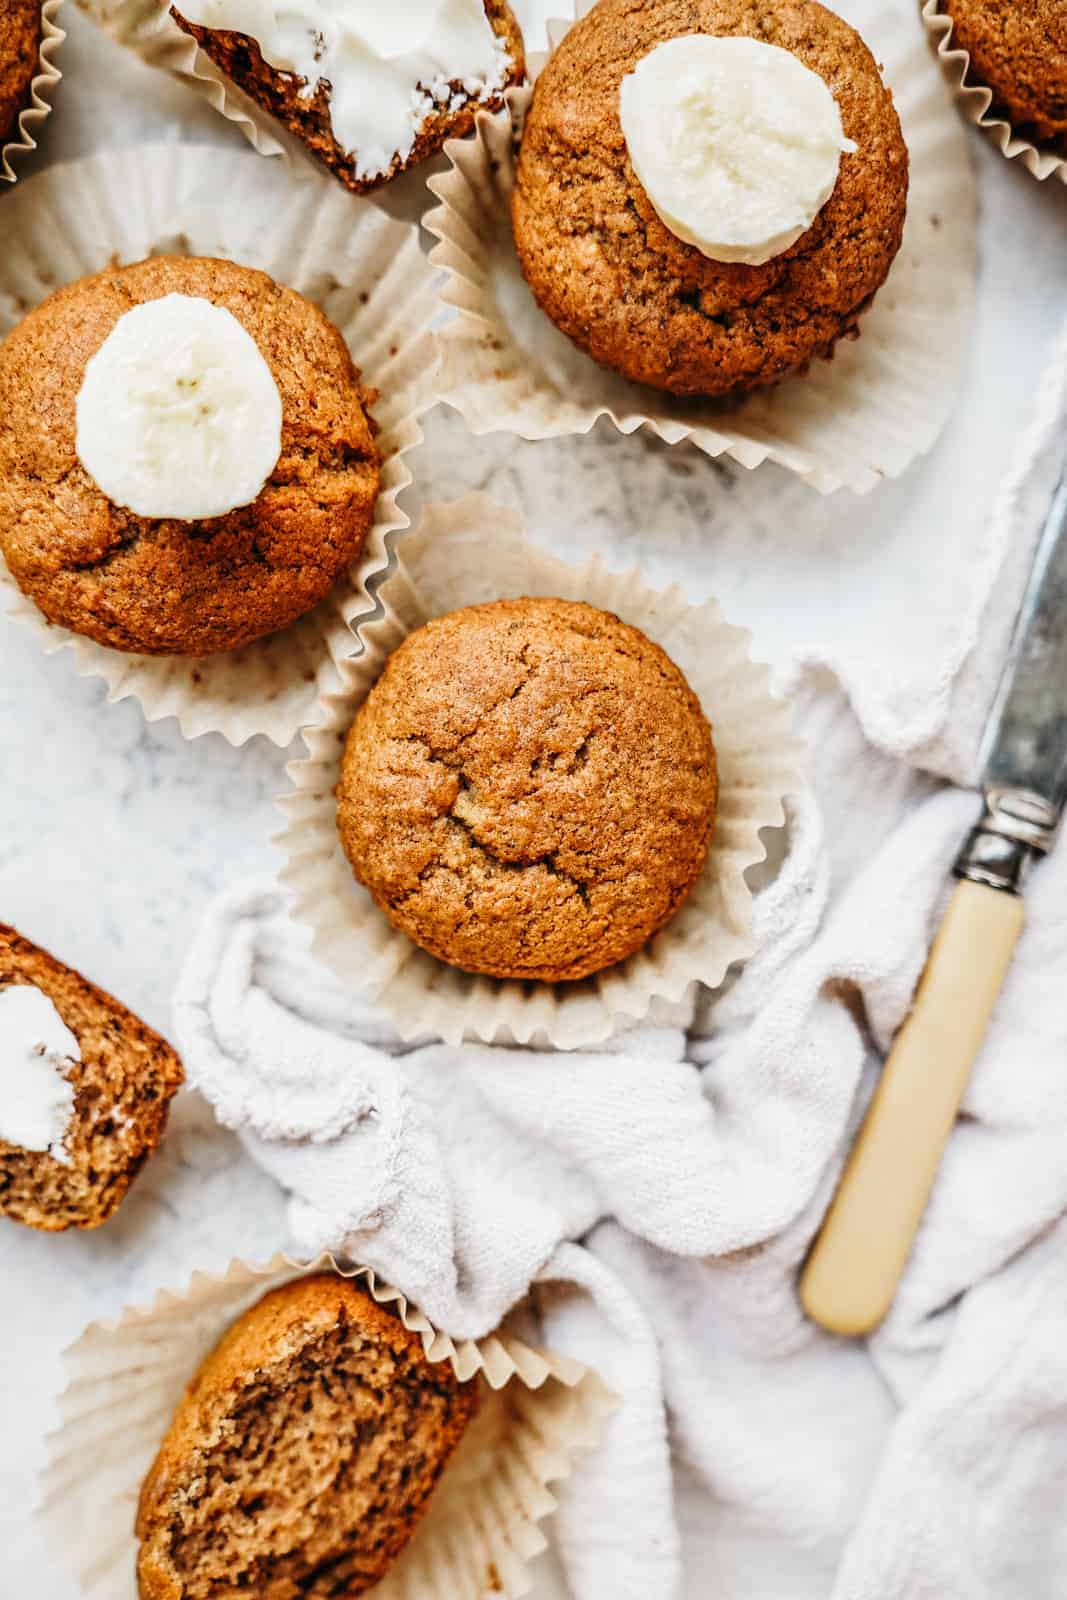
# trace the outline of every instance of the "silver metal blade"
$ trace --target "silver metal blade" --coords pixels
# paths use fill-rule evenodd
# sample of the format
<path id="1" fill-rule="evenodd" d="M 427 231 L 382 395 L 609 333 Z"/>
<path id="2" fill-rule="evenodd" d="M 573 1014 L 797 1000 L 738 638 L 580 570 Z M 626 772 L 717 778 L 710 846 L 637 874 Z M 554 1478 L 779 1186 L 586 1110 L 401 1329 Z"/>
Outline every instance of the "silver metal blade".
<path id="1" fill-rule="evenodd" d="M 1042 799 L 1058 816 L 1067 798 L 1067 469 L 1055 493 L 1041 535 L 1001 681 L 989 715 L 982 747 L 985 789 L 1024 790 Z"/>

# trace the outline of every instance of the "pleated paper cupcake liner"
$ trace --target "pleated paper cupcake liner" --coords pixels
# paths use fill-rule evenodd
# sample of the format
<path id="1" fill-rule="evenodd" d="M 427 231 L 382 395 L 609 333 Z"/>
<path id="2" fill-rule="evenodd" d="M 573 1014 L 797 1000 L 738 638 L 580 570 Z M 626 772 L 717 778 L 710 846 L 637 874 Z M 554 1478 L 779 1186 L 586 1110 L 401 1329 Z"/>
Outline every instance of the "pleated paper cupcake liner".
<path id="1" fill-rule="evenodd" d="M 196 1273 L 186 1289 L 162 1292 L 150 1307 L 127 1310 L 116 1323 L 94 1323 L 64 1355 L 66 1385 L 42 1483 L 41 1524 L 50 1548 L 79 1580 L 81 1600 L 137 1600 L 135 1521 L 140 1487 L 182 1395 L 198 1366 L 233 1321 L 270 1289 L 313 1271 L 334 1270 L 359 1280 L 377 1302 L 394 1308 L 406 1327 L 419 1335 L 429 1360 L 450 1362 L 461 1381 L 478 1376 L 483 1396 L 479 1411 L 449 1463 L 408 1548 L 371 1592 L 375 1600 L 454 1600 L 493 1591 L 512 1597 L 528 1592 L 528 1564 L 546 1545 L 539 1525 L 557 1506 L 552 1486 L 569 1476 L 578 1457 L 597 1444 L 616 1401 L 595 1373 L 575 1361 L 533 1348 L 505 1330 L 482 1341 L 455 1344 L 368 1268 L 339 1266 L 332 1256 L 302 1267 L 280 1256 L 263 1266 L 234 1262 L 221 1277 Z"/>
<path id="2" fill-rule="evenodd" d="M 532 440 L 586 432 L 603 416 L 625 434 L 646 426 L 670 444 L 687 439 L 711 456 L 727 455 L 749 469 L 771 459 L 826 493 L 845 486 L 861 494 L 904 471 L 915 458 L 932 447 L 951 411 L 958 391 L 972 318 L 976 268 L 976 188 L 961 127 L 924 42 L 871 0 L 845 10 L 878 57 L 895 100 L 911 156 L 910 192 L 903 244 L 886 281 L 862 321 L 859 339 L 838 343 L 831 361 L 815 360 L 808 372 L 748 396 L 738 405 L 678 398 L 635 384 L 600 366 L 571 343 L 538 307 L 521 274 L 509 223 L 517 137 L 532 96 L 531 88 L 513 91 L 509 111 L 479 118 L 477 138 L 446 145 L 452 169 L 428 181 L 439 202 L 424 223 L 439 241 L 430 258 L 448 274 L 443 296 L 457 314 L 441 333 L 440 397 L 461 413 L 475 434 L 504 430 Z M 554 45 L 567 32 L 568 22 L 548 25 Z M 593 0 L 580 0 L 578 16 L 592 9 Z"/>
<path id="3" fill-rule="evenodd" d="M 258 733 L 285 747 L 312 714 L 320 695 L 338 682 L 335 658 L 351 650 L 350 620 L 373 609 L 366 585 L 389 565 L 391 538 L 409 522 L 397 499 L 412 477 L 403 457 L 423 438 L 418 418 L 430 400 L 428 380 L 434 357 L 430 325 L 438 309 L 434 275 L 420 249 L 415 229 L 350 196 L 325 177 L 293 185 L 282 171 L 245 153 L 170 143 L 101 153 L 32 178 L 6 202 L 5 248 L 0 253 L 0 335 L 59 285 L 114 264 L 163 253 L 220 256 L 262 269 L 319 305 L 341 331 L 367 386 L 380 392 L 372 407 L 382 459 L 381 492 L 362 554 L 317 607 L 288 628 L 235 651 L 200 658 L 151 656 L 115 651 L 48 622 L 0 564 L 0 605 L 37 632 L 46 650 L 72 649 L 80 675 L 104 678 L 112 701 L 134 696 L 150 722 L 173 715 L 188 739 L 214 730 L 237 746 Z"/>
<path id="4" fill-rule="evenodd" d="M 67 36 L 58 21 L 64 0 L 46 0 L 41 9 L 41 36 L 38 54 L 38 71 L 31 80 L 29 103 L 19 114 L 10 140 L 0 146 L 0 181 L 15 182 L 17 175 L 13 165 L 23 156 L 35 150 L 41 126 L 51 112 L 54 94 L 62 76 L 56 59 L 59 48 Z"/>
<path id="5" fill-rule="evenodd" d="M 1054 178 L 1067 185 L 1067 155 L 1037 144 L 1017 131 L 1011 123 L 993 109 L 994 93 L 974 77 L 970 70 L 970 54 L 953 42 L 953 20 L 941 7 L 939 0 L 922 0 L 921 11 L 922 19 L 947 79 L 967 120 L 987 134 L 1008 160 L 1018 160 L 1038 182 Z"/>
<path id="6" fill-rule="evenodd" d="M 453 1043 L 468 1035 L 486 1041 L 542 1041 L 564 1049 L 594 1044 L 610 1035 L 622 1020 L 644 1018 L 655 998 L 679 1000 L 695 980 L 717 987 L 731 965 L 753 953 L 752 898 L 744 873 L 766 856 L 759 830 L 783 824 L 783 797 L 801 788 L 800 745 L 792 733 L 789 709 L 769 691 L 769 669 L 751 663 L 746 632 L 727 623 L 715 601 L 693 605 L 679 588 L 653 590 L 636 571 L 615 573 L 598 557 L 574 567 L 526 542 L 519 517 L 477 493 L 452 504 L 427 507 L 417 531 L 405 537 L 396 568 L 378 591 L 381 614 L 358 626 L 361 653 L 342 664 L 343 686 L 323 700 L 317 722 L 303 733 L 309 756 L 290 764 L 292 790 L 280 801 L 288 823 L 279 840 L 286 860 L 282 876 L 294 893 L 294 915 L 312 929 L 314 951 L 338 976 L 385 1007 L 405 1039 L 429 1032 Z M 685 674 L 713 726 L 720 780 L 718 818 L 707 863 L 688 900 L 654 939 L 624 962 L 580 982 L 554 984 L 497 980 L 460 972 L 420 950 L 389 921 L 355 879 L 337 837 L 335 793 L 347 731 L 392 651 L 427 619 L 473 603 L 520 595 L 578 599 L 622 617 L 663 647 Z"/>

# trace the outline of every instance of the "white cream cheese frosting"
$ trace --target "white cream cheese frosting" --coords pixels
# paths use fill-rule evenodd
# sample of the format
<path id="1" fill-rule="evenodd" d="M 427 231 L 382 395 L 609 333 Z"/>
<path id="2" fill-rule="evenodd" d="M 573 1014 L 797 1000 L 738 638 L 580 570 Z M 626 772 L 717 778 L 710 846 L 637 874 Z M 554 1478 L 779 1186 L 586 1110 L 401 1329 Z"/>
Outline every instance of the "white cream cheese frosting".
<path id="1" fill-rule="evenodd" d="M 31 1151 L 48 1152 L 59 1162 L 70 1164 L 63 1143 L 74 1112 L 74 1089 L 66 1075 L 73 1061 L 80 1060 L 80 1048 L 74 1035 L 64 1024 L 50 999 L 33 985 L 14 985 L 0 989 L 0 1140 Z"/>
<path id="2" fill-rule="evenodd" d="M 620 91 L 620 118 L 632 165 L 659 216 L 670 230 L 713 260 L 761 265 L 788 248 L 808 229 L 836 186 L 841 153 L 857 148 L 844 135 L 839 107 L 825 81 L 786 49 L 748 37 L 695 34 L 673 38 L 654 48 L 623 80 Z"/>
<path id="3" fill-rule="evenodd" d="M 187 20 L 213 30 L 240 32 L 255 39 L 267 64 L 305 79 L 302 96 L 312 97 L 320 81 L 328 82 L 332 133 L 338 145 L 353 159 L 356 177 L 362 180 L 386 174 L 397 157 L 406 162 L 422 125 L 431 112 L 452 109 L 458 100 L 452 85 L 462 84 L 461 102 L 488 99 L 504 86 L 510 66 L 507 49 L 490 24 L 481 0 L 181 0 L 179 8 Z"/>
<path id="4" fill-rule="evenodd" d="M 254 501 L 277 463 L 281 447 L 282 403 L 278 387 L 254 339 L 229 311 L 202 297 L 170 294 L 137 306 L 123 314 L 87 366 L 76 403 L 76 450 L 83 467 L 109 499 L 143 517 L 198 520 L 220 516 Z"/>

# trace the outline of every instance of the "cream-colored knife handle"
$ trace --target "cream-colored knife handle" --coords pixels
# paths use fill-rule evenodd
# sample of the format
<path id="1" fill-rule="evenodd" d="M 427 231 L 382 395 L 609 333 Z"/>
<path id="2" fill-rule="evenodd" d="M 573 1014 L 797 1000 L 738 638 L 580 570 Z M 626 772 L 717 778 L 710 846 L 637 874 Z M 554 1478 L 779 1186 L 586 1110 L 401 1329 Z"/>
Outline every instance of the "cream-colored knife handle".
<path id="1" fill-rule="evenodd" d="M 800 1299 L 809 1317 L 830 1331 L 846 1335 L 864 1334 L 876 1326 L 887 1312 L 915 1238 L 973 1064 L 977 1056 L 1022 927 L 1024 910 L 1021 896 L 964 880 L 954 890 L 907 1020 L 898 1033 L 820 1233 L 801 1273 Z"/>

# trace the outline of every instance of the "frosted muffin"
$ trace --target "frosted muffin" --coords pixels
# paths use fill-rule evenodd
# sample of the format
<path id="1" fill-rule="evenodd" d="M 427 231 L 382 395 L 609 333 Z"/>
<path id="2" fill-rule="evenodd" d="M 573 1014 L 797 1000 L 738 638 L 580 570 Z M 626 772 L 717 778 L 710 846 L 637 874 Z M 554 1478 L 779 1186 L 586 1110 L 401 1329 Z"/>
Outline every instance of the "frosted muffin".
<path id="1" fill-rule="evenodd" d="M 681 671 L 656 644 L 618 618 L 575 601 L 525 598 L 474 606 L 429 621 L 401 644 L 355 718 L 346 743 L 338 792 L 338 833 L 353 870 L 391 921 L 425 951 L 462 970 L 499 977 L 551 981 L 580 979 L 628 957 L 657 932 L 682 905 L 706 860 L 716 814 L 717 774 L 710 726 Z"/>
<path id="2" fill-rule="evenodd" d="M 680 395 L 736 397 L 802 369 L 856 331 L 900 246 L 906 209 L 908 158 L 895 108 L 868 48 L 848 24 L 812 0 L 603 0 L 564 37 L 537 83 L 520 147 L 513 200 L 514 237 L 522 270 L 543 310 L 587 355 L 631 379 Z"/>
<path id="3" fill-rule="evenodd" d="M 0 1215 L 47 1233 L 99 1226 L 111 1217 L 163 1135 L 171 1099 L 183 1082 L 181 1062 L 166 1041 L 109 995 L 8 926 L 0 925 Z"/>
<path id="4" fill-rule="evenodd" d="M 358 0 L 332 6 L 297 0 L 283 8 L 269 0 L 253 14 L 261 24 L 261 37 L 247 33 L 249 9 L 243 0 L 183 0 L 170 14 L 232 81 L 298 139 L 353 192 L 365 192 L 387 182 L 439 150 L 447 138 L 462 136 L 473 128 L 476 110 L 499 110 L 506 88 L 522 81 L 525 72 L 522 34 L 505 0 L 411 0 L 399 7 Z"/>
<path id="5" fill-rule="evenodd" d="M 30 104 L 32 80 L 39 70 L 39 52 L 41 37 L 41 0 L 9 0 L 0 9 L 0 147 L 12 137 L 21 112 Z"/>
<path id="6" fill-rule="evenodd" d="M 235 1322 L 193 1378 L 143 1485 L 137 1519 L 139 1592 L 143 1600 L 216 1600 L 242 1593 L 263 1600 L 350 1600 L 376 1585 L 411 1538 L 443 1470 L 477 1407 L 477 1382 L 459 1383 L 449 1362 L 430 1362 L 417 1335 L 351 1281 L 323 1273 L 273 1289 Z"/>
<path id="7" fill-rule="evenodd" d="M 236 648 L 286 626 L 316 605 L 360 552 L 373 518 L 379 483 L 379 461 L 365 394 L 343 338 L 317 307 L 260 272 L 221 259 L 161 257 L 99 273 L 62 288 L 29 313 L 0 346 L 0 546 L 13 578 L 48 619 L 114 649 L 157 655 L 201 656 Z"/>
<path id="8" fill-rule="evenodd" d="M 969 53 L 967 81 L 987 86 L 993 93 L 993 111 L 1038 143 L 1053 143 L 1067 153 L 1067 7 L 1062 0 L 943 0 L 943 10 L 952 20 L 951 44 Z"/>

